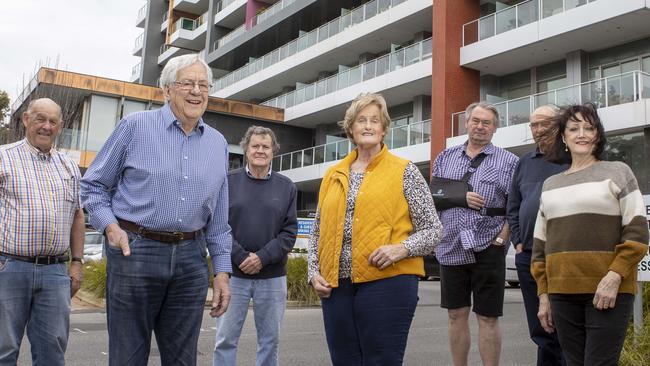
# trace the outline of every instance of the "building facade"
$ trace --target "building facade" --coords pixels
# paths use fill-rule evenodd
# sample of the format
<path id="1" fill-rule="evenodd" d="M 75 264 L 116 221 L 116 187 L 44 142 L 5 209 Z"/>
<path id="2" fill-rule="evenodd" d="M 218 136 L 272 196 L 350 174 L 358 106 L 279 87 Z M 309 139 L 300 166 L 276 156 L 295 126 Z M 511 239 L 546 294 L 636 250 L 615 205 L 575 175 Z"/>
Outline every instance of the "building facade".
<path id="1" fill-rule="evenodd" d="M 140 11 L 135 25 L 144 29 L 135 42 L 134 54 L 142 59 L 133 69 L 132 81 L 155 86 L 160 71 L 171 56 L 198 51 L 215 72 L 211 96 L 284 109 L 282 125 L 296 127 L 301 134 L 286 134 L 287 140 L 301 143 L 300 148 L 283 150 L 274 160 L 274 168 L 293 179 L 300 191 L 299 209 L 314 210 L 319 182 L 326 169 L 353 149 L 338 124 L 351 100 L 362 92 L 377 92 L 385 95 L 393 121 L 385 142 L 398 155 L 413 161 L 428 178 L 431 162 L 442 149 L 465 141 L 463 108 L 478 99 L 494 102 L 501 113 L 501 123 L 493 142 L 520 155 L 533 147 L 527 123 L 530 112 L 541 104 L 563 104 L 591 101 L 597 104 L 611 141 L 608 157 L 622 159 L 633 167 L 645 192 L 649 190 L 645 164 L 648 148 L 646 127 L 650 114 L 650 0 L 368 0 L 148 0 Z"/>

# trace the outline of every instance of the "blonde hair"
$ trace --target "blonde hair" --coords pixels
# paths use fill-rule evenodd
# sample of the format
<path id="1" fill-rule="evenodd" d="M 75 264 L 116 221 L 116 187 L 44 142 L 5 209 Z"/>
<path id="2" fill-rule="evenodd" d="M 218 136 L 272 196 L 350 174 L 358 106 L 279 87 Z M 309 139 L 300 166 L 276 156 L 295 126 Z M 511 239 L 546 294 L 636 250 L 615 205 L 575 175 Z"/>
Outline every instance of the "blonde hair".
<path id="1" fill-rule="evenodd" d="M 384 131 L 387 131 L 391 122 L 386 102 L 382 95 L 374 93 L 361 93 L 352 102 L 350 106 L 346 111 L 345 116 L 343 121 L 339 122 L 339 124 L 345 132 L 348 138 L 354 142 L 351 130 L 353 122 L 354 123 L 359 112 L 370 105 L 376 105 L 380 110 L 380 115 L 382 127 Z"/>

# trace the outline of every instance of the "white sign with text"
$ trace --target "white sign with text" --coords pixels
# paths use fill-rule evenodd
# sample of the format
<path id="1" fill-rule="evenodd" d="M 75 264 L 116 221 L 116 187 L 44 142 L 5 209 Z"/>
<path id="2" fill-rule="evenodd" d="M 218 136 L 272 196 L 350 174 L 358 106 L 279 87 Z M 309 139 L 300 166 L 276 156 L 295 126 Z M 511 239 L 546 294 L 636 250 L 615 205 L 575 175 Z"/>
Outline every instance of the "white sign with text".
<path id="1" fill-rule="evenodd" d="M 650 253 L 649 251 L 639 263 L 638 268 L 638 276 L 637 281 L 650 281 Z M 643 197 L 644 199 L 646 216 L 648 221 L 648 226 L 650 230 L 650 195 L 644 195 Z"/>

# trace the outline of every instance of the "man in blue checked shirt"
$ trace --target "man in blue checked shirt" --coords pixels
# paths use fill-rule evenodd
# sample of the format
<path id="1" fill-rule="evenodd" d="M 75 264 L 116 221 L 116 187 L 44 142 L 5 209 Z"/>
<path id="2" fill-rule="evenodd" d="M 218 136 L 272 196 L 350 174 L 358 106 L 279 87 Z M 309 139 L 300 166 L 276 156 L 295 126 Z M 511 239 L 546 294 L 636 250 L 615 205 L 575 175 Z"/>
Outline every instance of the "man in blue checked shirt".
<path id="1" fill-rule="evenodd" d="M 472 190 L 466 194 L 467 207 L 454 207 L 438 212 L 446 234 L 434 251 L 441 266 L 441 307 L 448 309 L 450 345 L 454 366 L 468 365 L 468 354 L 471 342 L 468 322 L 471 305 L 477 318 L 479 327 L 479 351 L 483 365 L 498 365 L 501 351 L 501 334 L 498 319 L 503 313 L 505 277 L 505 257 L 509 232 L 505 216 L 506 201 L 513 174 L 518 159 L 514 154 L 492 145 L 491 141 L 500 120 L 495 106 L 482 102 L 469 105 L 465 113 L 468 141 L 463 144 L 449 148 L 440 153 L 434 164 L 433 176 L 459 180 L 469 171 L 473 171 L 469 181 Z M 471 164 L 483 156 L 482 161 L 475 170 Z"/>
<path id="2" fill-rule="evenodd" d="M 208 284 L 208 269 L 206 261 L 206 247 L 210 254 L 215 275 L 213 283 L 212 316 L 219 317 L 227 310 L 230 299 L 229 276 L 231 269 L 231 231 L 228 223 L 227 142 L 218 131 L 205 124 L 201 118 L 206 109 L 212 72 L 208 66 L 197 54 L 171 58 L 163 70 L 160 81 L 167 102 L 161 109 L 134 113 L 122 120 L 96 157 L 82 180 L 81 195 L 92 225 L 107 235 L 107 286 L 106 303 L 109 339 L 109 366 L 147 365 L 150 350 L 151 332 L 155 333 L 162 365 L 195 365 L 198 339 Z"/>

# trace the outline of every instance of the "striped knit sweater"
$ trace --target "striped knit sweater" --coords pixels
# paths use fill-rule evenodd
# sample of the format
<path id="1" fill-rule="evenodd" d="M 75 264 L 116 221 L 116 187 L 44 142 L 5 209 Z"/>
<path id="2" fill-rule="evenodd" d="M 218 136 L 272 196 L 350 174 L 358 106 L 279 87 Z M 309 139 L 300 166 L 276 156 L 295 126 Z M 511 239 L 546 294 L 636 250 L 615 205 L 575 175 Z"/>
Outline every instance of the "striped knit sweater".
<path id="1" fill-rule="evenodd" d="M 549 177 L 544 183 L 540 200 L 540 208 L 535 227 L 531 271 L 538 285 L 538 294 L 586 294 L 595 293 L 598 284 L 610 269 L 623 277 L 618 293 L 636 293 L 637 264 L 647 252 L 649 236 L 643 201 L 636 179 L 629 167 L 625 163 L 600 161 L 582 170 L 568 174 L 562 173 Z"/>

